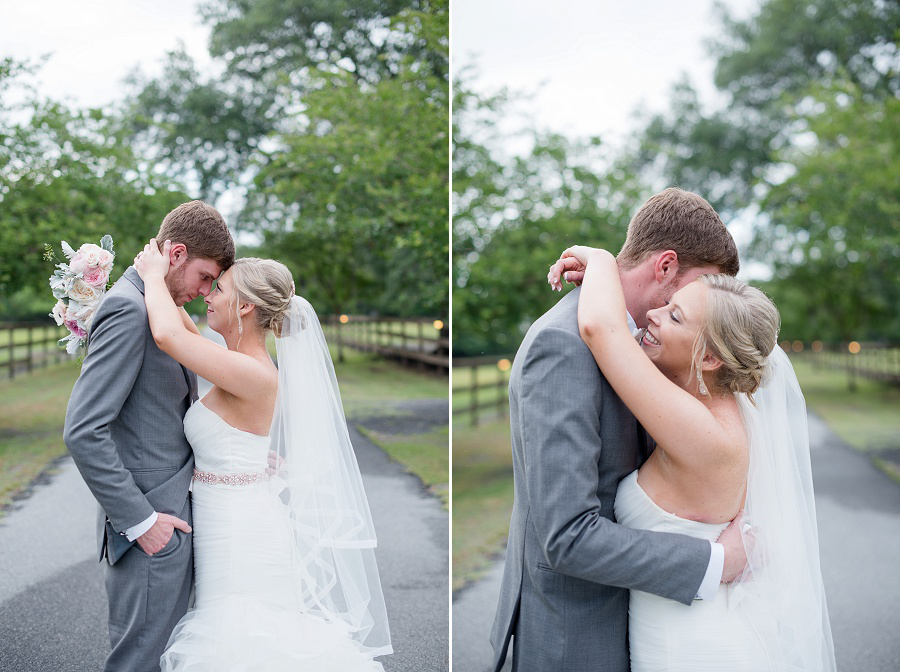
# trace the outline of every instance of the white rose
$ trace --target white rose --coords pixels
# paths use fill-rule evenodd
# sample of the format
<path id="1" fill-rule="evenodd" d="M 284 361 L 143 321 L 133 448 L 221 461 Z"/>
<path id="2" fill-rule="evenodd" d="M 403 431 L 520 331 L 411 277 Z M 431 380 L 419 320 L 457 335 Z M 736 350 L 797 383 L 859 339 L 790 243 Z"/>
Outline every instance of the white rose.
<path id="1" fill-rule="evenodd" d="M 99 264 L 106 272 L 110 271 L 113 265 L 114 255 L 110 251 L 101 249 L 99 256 Z"/>
<path id="2" fill-rule="evenodd" d="M 60 299 L 55 305 L 50 316 L 53 317 L 57 325 L 61 327 L 65 320 L 66 316 L 66 305 Z"/>
<path id="3" fill-rule="evenodd" d="M 83 279 L 77 278 L 74 282 L 69 290 L 69 297 L 81 303 L 91 303 L 100 297 L 100 290 L 87 284 Z"/>
<path id="4" fill-rule="evenodd" d="M 101 265 L 101 254 L 105 251 L 97 245 L 89 243 L 85 243 L 78 249 L 78 254 L 82 255 L 87 267 L 96 267 Z"/>
<path id="5" fill-rule="evenodd" d="M 89 304 L 81 306 L 76 308 L 72 316 L 75 320 L 81 326 L 87 331 L 91 327 L 98 303 L 96 301 Z"/>

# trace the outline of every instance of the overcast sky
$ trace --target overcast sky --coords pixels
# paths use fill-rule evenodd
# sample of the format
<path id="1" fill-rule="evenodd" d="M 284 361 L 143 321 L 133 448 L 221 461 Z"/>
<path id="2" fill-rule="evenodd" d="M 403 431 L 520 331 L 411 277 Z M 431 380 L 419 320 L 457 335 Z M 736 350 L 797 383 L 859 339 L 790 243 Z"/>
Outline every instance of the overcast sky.
<path id="1" fill-rule="evenodd" d="M 207 46 L 209 31 L 201 22 L 197 12 L 198 0 L 0 0 L 0 56 L 10 56 L 20 59 L 33 59 L 49 53 L 49 59 L 38 75 L 41 91 L 52 98 L 65 99 L 78 106 L 102 106 L 120 97 L 122 80 L 137 65 L 150 74 L 158 74 L 164 53 L 177 48 L 180 40 L 202 68 L 209 66 Z"/>
<path id="2" fill-rule="evenodd" d="M 531 111 L 543 126 L 575 135 L 615 136 L 631 130 L 633 109 L 663 110 L 671 84 L 687 71 L 706 99 L 713 101 L 712 60 L 706 54 L 702 41 L 714 34 L 713 0 L 614 0 L 567 0 L 560 2 L 525 0 L 451 0 L 453 64 L 455 70 L 472 63 L 478 66 L 477 88 L 490 92 L 504 86 L 535 94 Z M 182 42 L 201 68 L 208 67 L 207 43 L 210 30 L 201 23 L 197 10 L 201 0 L 0 0 L 0 54 L 24 58 L 50 54 L 50 59 L 39 75 L 43 93 L 87 106 L 103 105 L 119 97 L 123 78 L 137 65 L 150 74 L 158 74 L 162 56 Z M 754 11 L 760 0 L 729 0 L 728 5 L 742 16 Z"/>
<path id="3" fill-rule="evenodd" d="M 637 107 L 656 112 L 664 110 L 671 85 L 687 72 L 705 100 L 715 104 L 716 98 L 712 80 L 714 62 L 707 54 L 703 41 L 714 35 L 717 25 L 713 12 L 713 0 L 565 0 L 561 2 L 527 0 L 451 0 L 453 65 L 455 73 L 468 64 L 477 66 L 476 90 L 492 93 L 503 87 L 535 95 L 529 109 L 541 127 L 575 136 L 598 135 L 612 141 L 633 128 L 633 112 Z M 759 5 L 759 0 L 729 0 L 728 6 L 741 17 L 751 14 Z"/>

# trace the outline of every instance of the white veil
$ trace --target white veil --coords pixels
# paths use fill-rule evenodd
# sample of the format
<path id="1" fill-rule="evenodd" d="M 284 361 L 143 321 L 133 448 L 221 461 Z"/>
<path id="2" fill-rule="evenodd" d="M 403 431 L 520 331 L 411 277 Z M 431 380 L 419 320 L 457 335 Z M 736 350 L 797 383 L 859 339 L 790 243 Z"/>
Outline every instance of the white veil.
<path id="1" fill-rule="evenodd" d="M 744 512 L 743 536 L 748 555 L 748 567 L 732 588 L 731 605 L 740 607 L 763 642 L 774 671 L 832 671 L 836 669 L 832 639 L 821 573 L 805 401 L 789 359 L 777 345 L 770 356 L 760 389 L 754 395 L 755 407 L 744 394 L 738 396 L 750 441 L 750 461 L 747 496 Z"/>
<path id="2" fill-rule="evenodd" d="M 374 555 L 376 537 L 356 458 L 350 440 L 332 360 L 318 318 L 309 301 L 294 295 L 280 335 L 276 340 L 279 386 L 271 433 L 271 450 L 277 454 L 278 471 L 269 483 L 278 494 L 292 532 L 294 589 L 303 610 L 346 628 L 361 651 L 373 656 L 389 654 L 392 650 L 384 600 Z"/>

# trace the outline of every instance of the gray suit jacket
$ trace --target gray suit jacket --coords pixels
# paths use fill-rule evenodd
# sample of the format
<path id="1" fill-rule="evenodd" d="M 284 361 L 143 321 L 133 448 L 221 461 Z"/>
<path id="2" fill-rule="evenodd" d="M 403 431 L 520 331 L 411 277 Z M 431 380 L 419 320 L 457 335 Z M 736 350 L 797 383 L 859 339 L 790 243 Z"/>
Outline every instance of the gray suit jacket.
<path id="1" fill-rule="evenodd" d="M 613 508 L 618 482 L 646 459 L 650 448 L 645 433 L 599 371 L 589 349 L 578 334 L 577 305 L 580 290 L 575 289 L 531 326 L 516 356 L 509 383 L 510 414 L 515 493 L 500 600 L 491 637 L 495 653 L 494 669 L 499 671 L 506 657 L 511 635 L 515 635 L 515 670 L 533 672 L 591 670 L 626 672 L 630 669 L 627 639 L 628 588 L 645 591 L 690 604 L 706 572 L 710 555 L 709 542 L 678 535 L 635 530 L 616 524 Z"/>
<path id="2" fill-rule="evenodd" d="M 98 524 L 98 548 L 101 561 L 105 554 L 112 565 L 133 545 L 121 532 L 148 518 L 155 511 L 178 516 L 184 510 L 193 471 L 193 454 L 183 432 L 183 417 L 197 394 L 196 376 L 157 348 L 150 330 L 143 295 L 144 285 L 134 268 L 130 267 L 109 291 L 96 312 L 89 336 L 88 351 L 68 404 L 64 440 L 85 481 L 99 503 Z"/>

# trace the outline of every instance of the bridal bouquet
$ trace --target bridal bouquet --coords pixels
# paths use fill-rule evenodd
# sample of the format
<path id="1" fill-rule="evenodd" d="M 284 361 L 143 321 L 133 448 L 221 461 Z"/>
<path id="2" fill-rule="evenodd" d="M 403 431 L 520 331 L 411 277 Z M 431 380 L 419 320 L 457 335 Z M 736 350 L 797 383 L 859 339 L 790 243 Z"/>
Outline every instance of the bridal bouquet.
<path id="1" fill-rule="evenodd" d="M 72 355 L 87 342 L 87 333 L 91 326 L 94 314 L 106 290 L 115 255 L 111 236 L 105 234 L 98 245 L 87 243 L 75 250 L 64 241 L 60 243 L 68 263 L 58 263 L 57 268 L 50 280 L 50 287 L 57 302 L 50 314 L 59 326 L 64 326 L 71 332 L 57 343 Z M 48 260 L 56 259 L 52 247 L 47 244 L 45 256 Z"/>

